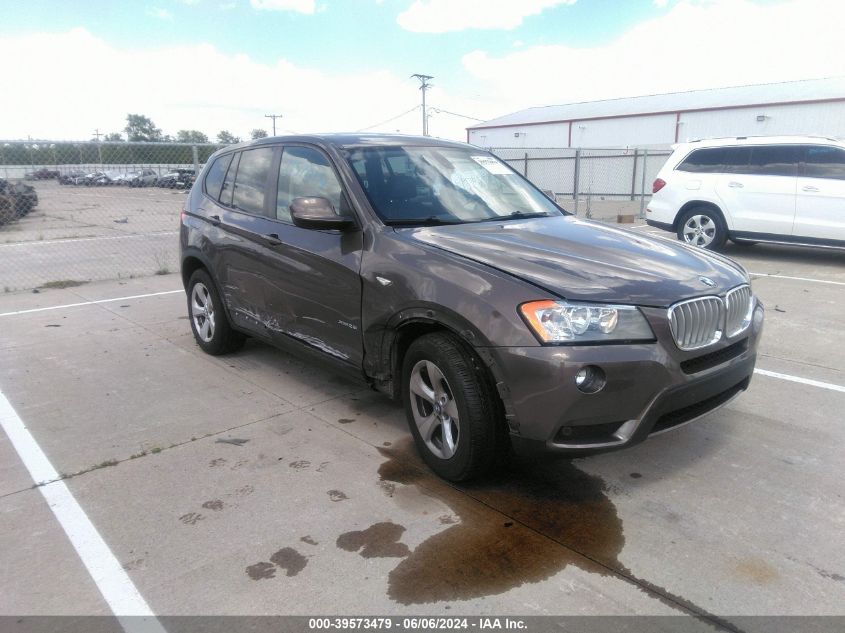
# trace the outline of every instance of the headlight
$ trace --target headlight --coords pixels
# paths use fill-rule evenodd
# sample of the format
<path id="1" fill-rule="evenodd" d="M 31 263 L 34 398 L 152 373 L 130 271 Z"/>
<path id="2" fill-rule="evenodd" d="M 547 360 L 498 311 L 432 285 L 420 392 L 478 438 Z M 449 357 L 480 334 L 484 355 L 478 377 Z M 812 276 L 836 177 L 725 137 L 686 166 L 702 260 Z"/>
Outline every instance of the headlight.
<path id="1" fill-rule="evenodd" d="M 520 306 L 520 312 L 539 339 L 545 343 L 596 343 L 627 340 L 647 341 L 654 340 L 653 332 L 639 309 L 632 306 L 589 304 L 573 303 L 562 301 L 543 300 L 526 303 Z"/>

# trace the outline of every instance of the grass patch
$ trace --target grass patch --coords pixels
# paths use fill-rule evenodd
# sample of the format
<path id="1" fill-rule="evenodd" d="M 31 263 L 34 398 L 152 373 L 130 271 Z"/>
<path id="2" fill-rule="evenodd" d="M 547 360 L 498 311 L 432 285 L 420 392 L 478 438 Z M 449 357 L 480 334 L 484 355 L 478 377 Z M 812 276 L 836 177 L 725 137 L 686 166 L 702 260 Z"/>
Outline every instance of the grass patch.
<path id="1" fill-rule="evenodd" d="M 44 289 L 62 289 L 80 286 L 90 283 L 88 281 L 68 280 L 56 280 L 49 282 L 45 283 L 37 288 Z"/>

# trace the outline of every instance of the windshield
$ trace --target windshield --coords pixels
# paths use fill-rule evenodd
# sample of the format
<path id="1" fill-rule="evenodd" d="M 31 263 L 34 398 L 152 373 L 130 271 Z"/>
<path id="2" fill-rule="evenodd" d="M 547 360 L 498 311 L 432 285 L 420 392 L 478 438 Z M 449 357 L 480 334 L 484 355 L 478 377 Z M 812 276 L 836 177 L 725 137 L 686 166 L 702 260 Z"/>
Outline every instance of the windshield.
<path id="1" fill-rule="evenodd" d="M 406 146 L 353 148 L 347 150 L 346 156 L 377 214 L 387 225 L 451 224 L 562 215 L 559 208 L 504 163 L 490 154 L 481 150 L 441 147 Z"/>

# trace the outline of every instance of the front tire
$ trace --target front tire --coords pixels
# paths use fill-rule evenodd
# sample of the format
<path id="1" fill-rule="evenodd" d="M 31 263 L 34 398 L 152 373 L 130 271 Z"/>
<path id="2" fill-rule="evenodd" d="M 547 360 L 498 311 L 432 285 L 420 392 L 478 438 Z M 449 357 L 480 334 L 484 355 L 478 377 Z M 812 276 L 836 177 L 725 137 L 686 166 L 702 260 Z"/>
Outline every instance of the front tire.
<path id="1" fill-rule="evenodd" d="M 728 235 L 727 228 L 720 213 L 713 208 L 704 206 L 705 207 L 695 207 L 685 212 L 678 223 L 677 235 L 680 240 L 690 245 L 712 250 L 721 250 L 727 239 Z"/>
<path id="2" fill-rule="evenodd" d="M 482 475 L 490 470 L 501 447 L 508 441 L 500 401 L 486 369 L 478 358 L 465 343 L 450 333 L 431 333 L 423 336 L 413 342 L 405 355 L 402 372 L 403 388 L 402 396 L 410 429 L 418 450 L 426 463 L 440 477 L 454 482 L 465 481 Z"/>
<path id="3" fill-rule="evenodd" d="M 220 355 L 235 351 L 244 345 L 245 336 L 231 327 L 221 301 L 220 297 L 210 276 L 204 269 L 198 269 L 192 275 L 189 281 L 187 290 L 189 319 L 196 342 L 202 350 L 211 355 Z"/>

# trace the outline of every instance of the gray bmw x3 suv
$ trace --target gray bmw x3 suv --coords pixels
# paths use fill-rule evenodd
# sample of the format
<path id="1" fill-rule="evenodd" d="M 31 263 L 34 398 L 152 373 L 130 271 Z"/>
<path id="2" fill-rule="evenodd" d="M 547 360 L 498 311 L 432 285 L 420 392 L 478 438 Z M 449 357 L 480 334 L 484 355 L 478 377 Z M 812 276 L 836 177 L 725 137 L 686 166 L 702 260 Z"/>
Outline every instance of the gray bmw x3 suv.
<path id="1" fill-rule="evenodd" d="M 211 156 L 186 200 L 181 223 L 181 265 L 191 324 L 198 345 L 211 355 L 235 351 L 247 336 L 322 359 L 403 402 L 412 435 L 423 458 L 438 475 L 456 482 L 480 475 L 504 461 L 511 450 L 579 455 L 627 447 L 717 409 L 749 386 L 764 318 L 763 308 L 752 292 L 748 275 L 739 264 L 718 254 L 571 216 L 494 155 L 472 146 L 420 137 L 368 135 L 324 135 L 269 138 L 228 147 Z"/>

